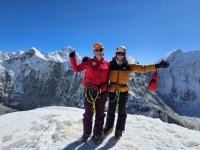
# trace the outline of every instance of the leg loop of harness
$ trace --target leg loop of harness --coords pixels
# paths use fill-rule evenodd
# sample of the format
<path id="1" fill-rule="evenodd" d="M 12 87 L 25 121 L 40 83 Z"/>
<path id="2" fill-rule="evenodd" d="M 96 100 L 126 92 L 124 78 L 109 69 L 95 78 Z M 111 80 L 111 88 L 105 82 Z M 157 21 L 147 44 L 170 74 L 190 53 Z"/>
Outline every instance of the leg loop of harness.
<path id="1" fill-rule="evenodd" d="M 117 113 L 119 109 L 119 105 L 120 93 L 120 85 L 118 83 L 117 86 L 115 93 L 116 93 L 115 96 L 114 100 L 109 102 L 115 102 L 115 100 L 117 104 L 116 107 L 116 111 Z"/>
<path id="2" fill-rule="evenodd" d="M 92 104 L 92 110 L 95 115 L 96 111 L 96 107 L 95 103 L 98 97 L 100 92 L 98 91 L 100 90 L 98 90 L 95 97 L 93 97 L 93 93 L 92 95 L 90 92 L 88 96 L 87 91 L 85 91 L 84 95 L 86 99 L 86 101 Z"/>
<path id="3" fill-rule="evenodd" d="M 118 91 L 120 90 L 116 91 L 116 98 L 117 102 L 116 111 L 118 114 L 119 107 L 119 103 L 120 95 L 120 91 Z"/>
<path id="4" fill-rule="evenodd" d="M 101 92 L 101 87 L 99 87 L 88 82 L 85 84 L 89 87 L 85 89 L 87 90 L 84 91 L 84 95 L 87 101 L 88 102 L 92 104 L 92 110 L 95 115 L 96 111 L 96 106 L 95 104 L 98 97 L 100 96 Z"/>
<path id="5" fill-rule="evenodd" d="M 88 102 L 92 104 L 92 109 L 93 113 L 96 113 L 96 101 L 100 96 L 101 92 L 101 88 L 104 86 L 106 86 L 108 85 L 104 83 L 98 86 L 95 85 L 89 82 L 86 82 L 86 88 L 84 92 L 84 95 L 87 101 Z"/>

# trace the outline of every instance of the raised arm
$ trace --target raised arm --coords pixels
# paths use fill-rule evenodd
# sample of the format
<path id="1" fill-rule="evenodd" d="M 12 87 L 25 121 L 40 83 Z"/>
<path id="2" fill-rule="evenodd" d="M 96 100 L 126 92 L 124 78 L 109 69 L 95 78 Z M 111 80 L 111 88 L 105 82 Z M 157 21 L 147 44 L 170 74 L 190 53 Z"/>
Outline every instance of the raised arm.
<path id="1" fill-rule="evenodd" d="M 166 61 L 162 60 L 160 63 L 156 64 L 145 65 L 131 64 L 131 68 L 132 72 L 135 72 L 144 73 L 156 70 L 158 68 L 168 68 L 170 64 L 168 61 Z"/>
<path id="2" fill-rule="evenodd" d="M 131 64 L 131 71 L 133 72 L 144 73 L 156 70 L 155 64 L 145 65 Z"/>
<path id="3" fill-rule="evenodd" d="M 85 63 L 82 63 L 78 65 L 77 64 L 75 56 L 75 52 L 76 51 L 72 52 L 69 54 L 70 60 L 71 65 L 73 70 L 75 71 L 73 72 L 80 72 L 86 69 L 86 67 Z"/>

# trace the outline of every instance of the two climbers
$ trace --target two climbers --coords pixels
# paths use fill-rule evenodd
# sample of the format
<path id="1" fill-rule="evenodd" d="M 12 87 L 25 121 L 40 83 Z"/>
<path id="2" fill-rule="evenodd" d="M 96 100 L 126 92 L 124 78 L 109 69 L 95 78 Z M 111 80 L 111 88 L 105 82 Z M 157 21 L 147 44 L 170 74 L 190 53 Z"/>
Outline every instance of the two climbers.
<path id="1" fill-rule="evenodd" d="M 109 63 L 103 59 L 103 45 L 100 43 L 95 43 L 93 49 L 95 56 L 94 58 L 84 57 L 82 63 L 77 66 L 75 59 L 75 53 L 72 52 L 70 55 L 70 60 L 73 68 L 75 72 L 79 72 L 86 69 L 84 80 L 84 83 L 89 83 L 89 85 L 85 84 L 85 96 L 87 100 L 84 104 L 85 110 L 83 121 L 84 133 L 82 137 L 83 141 L 88 138 L 91 133 L 92 129 L 92 121 L 93 113 L 97 112 L 96 113 L 96 117 L 93 132 L 93 139 L 95 143 L 100 144 L 102 141 L 102 130 L 104 135 L 107 135 L 113 131 L 114 126 L 116 107 L 118 112 L 118 116 L 116 125 L 115 130 L 115 138 L 120 139 L 124 130 L 125 132 L 125 124 L 127 116 L 126 111 L 126 105 L 129 94 L 128 93 L 129 88 L 127 84 L 129 80 L 130 73 L 135 72 L 144 73 L 156 70 L 158 68 L 166 68 L 169 66 L 169 62 L 163 61 L 158 64 L 143 65 L 135 64 L 129 64 L 126 55 L 126 48 L 123 46 L 118 46 L 115 52 L 115 56 Z M 109 97 L 109 103 L 106 121 L 104 129 L 103 127 L 105 114 L 103 113 L 106 101 L 106 95 L 108 91 Z M 110 82 L 107 89 L 108 79 Z M 99 96 L 99 91 L 101 88 L 101 93 Z M 89 86 L 91 84 L 94 86 Z"/>

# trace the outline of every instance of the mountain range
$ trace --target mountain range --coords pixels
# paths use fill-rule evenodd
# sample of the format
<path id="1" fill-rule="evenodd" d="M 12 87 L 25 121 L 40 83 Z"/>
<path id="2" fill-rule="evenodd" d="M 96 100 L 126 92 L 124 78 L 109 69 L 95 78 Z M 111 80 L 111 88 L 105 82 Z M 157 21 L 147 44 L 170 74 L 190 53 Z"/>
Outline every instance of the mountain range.
<path id="1" fill-rule="evenodd" d="M 25 52 L 19 51 L 8 53 L 4 51 L 0 51 L 0 103 L 4 106 L 1 110 L 6 108 L 6 110 L 11 109 L 11 111 L 22 110 L 27 110 L 49 106 L 65 106 L 83 108 L 83 98 L 81 82 L 83 76 L 83 72 L 79 73 L 74 73 L 69 62 L 69 54 L 74 50 L 71 46 L 67 46 L 58 51 L 50 53 L 44 53 L 33 47 Z M 194 50 L 187 52 L 183 52 L 179 49 L 174 49 L 159 60 L 155 62 L 158 63 L 163 59 L 170 62 L 170 67 L 168 68 L 157 70 L 159 76 L 158 81 L 158 89 L 155 91 L 149 91 L 147 87 L 152 75 L 155 72 L 145 73 L 146 74 L 132 73 L 130 76 L 129 84 L 130 88 L 129 92 L 130 94 L 127 104 L 127 112 L 130 114 L 139 114 L 155 118 L 159 118 L 166 122 L 172 122 L 190 128 L 200 130 L 199 120 L 200 114 L 200 57 L 200 51 Z M 134 57 L 130 56 L 128 57 L 129 63 L 135 63 L 137 62 Z M 76 52 L 77 64 L 81 63 L 82 57 Z M 1 111 L 1 115 L 7 112 Z"/>

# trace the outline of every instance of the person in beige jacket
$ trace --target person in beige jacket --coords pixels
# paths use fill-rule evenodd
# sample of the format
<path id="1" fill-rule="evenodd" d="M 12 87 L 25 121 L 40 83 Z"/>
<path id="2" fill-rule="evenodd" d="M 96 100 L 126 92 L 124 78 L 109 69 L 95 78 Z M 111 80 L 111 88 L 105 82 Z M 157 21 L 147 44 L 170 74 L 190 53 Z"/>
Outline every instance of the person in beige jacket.
<path id="1" fill-rule="evenodd" d="M 158 68 L 166 68 L 170 65 L 169 62 L 163 60 L 158 64 L 143 65 L 137 64 L 129 64 L 125 56 L 126 54 L 126 48 L 123 46 L 118 46 L 115 52 L 116 56 L 110 62 L 110 70 L 109 77 L 110 81 L 108 89 L 109 95 L 109 103 L 107 115 L 106 122 L 105 126 L 103 130 L 104 135 L 107 135 L 112 132 L 114 125 L 115 117 L 116 105 L 118 109 L 118 116 L 115 131 L 115 137 L 116 139 L 120 139 L 122 135 L 122 133 L 125 129 L 125 124 L 127 115 L 126 112 L 126 105 L 128 97 L 128 92 L 129 88 L 127 84 L 129 80 L 130 73 L 135 72 L 141 73 L 145 73 L 156 70 Z"/>

